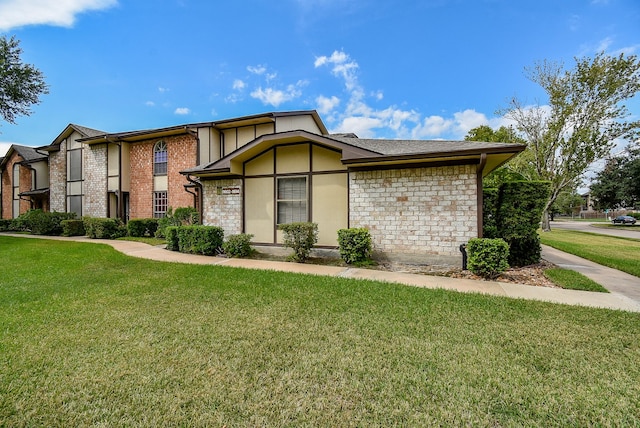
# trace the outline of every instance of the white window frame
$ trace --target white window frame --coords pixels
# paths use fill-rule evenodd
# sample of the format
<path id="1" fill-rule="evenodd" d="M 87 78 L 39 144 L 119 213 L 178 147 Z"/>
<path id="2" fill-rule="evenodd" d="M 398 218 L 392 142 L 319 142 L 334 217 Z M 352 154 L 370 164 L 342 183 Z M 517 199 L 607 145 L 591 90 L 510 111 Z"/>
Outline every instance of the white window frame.
<path id="1" fill-rule="evenodd" d="M 276 177 L 276 224 L 284 224 L 296 222 L 305 222 L 309 221 L 309 205 L 308 201 L 309 195 L 308 176 L 288 176 L 286 177 Z M 304 180 L 303 197 L 298 197 L 299 195 L 294 194 L 297 189 L 291 189 L 292 193 L 286 194 L 287 189 L 281 190 L 281 183 L 288 181 L 300 180 Z M 288 204 L 290 212 L 283 212 Z"/>

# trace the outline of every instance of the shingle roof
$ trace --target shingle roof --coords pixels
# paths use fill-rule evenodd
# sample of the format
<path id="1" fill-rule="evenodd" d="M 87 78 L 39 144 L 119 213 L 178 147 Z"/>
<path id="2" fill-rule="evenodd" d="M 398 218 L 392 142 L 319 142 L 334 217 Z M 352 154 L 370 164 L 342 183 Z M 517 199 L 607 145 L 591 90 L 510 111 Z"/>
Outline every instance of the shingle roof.
<path id="1" fill-rule="evenodd" d="M 104 133 L 106 132 L 74 124 L 69 124 L 73 127 L 79 132 L 85 136 L 88 137 L 93 137 L 106 134 Z"/>
<path id="2" fill-rule="evenodd" d="M 341 142 L 372 151 L 384 156 L 394 156 L 418 154 L 433 154 L 457 152 L 471 150 L 491 150 L 503 148 L 510 148 L 522 146 L 517 144 L 486 142 L 464 141 L 438 140 L 400 140 L 378 139 L 364 139 L 349 135 L 341 134 L 332 134 L 327 137 Z"/>
<path id="3" fill-rule="evenodd" d="M 38 151 L 36 148 L 27 146 L 17 145 L 14 144 L 12 147 L 23 159 L 24 161 L 29 162 L 46 159 L 49 156 Z"/>

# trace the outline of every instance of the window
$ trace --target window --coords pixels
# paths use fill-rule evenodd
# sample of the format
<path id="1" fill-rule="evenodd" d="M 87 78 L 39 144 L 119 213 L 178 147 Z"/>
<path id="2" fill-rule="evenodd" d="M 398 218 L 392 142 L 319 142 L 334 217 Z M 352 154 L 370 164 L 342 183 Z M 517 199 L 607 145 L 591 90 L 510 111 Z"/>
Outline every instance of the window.
<path id="1" fill-rule="evenodd" d="M 82 180 L 82 149 L 76 149 L 68 151 L 68 160 L 69 164 L 68 171 L 68 181 L 78 181 Z"/>
<path id="2" fill-rule="evenodd" d="M 17 162 L 13 165 L 12 200 L 12 212 L 13 218 L 17 218 L 20 213 L 20 199 L 19 195 L 20 191 L 20 166 Z"/>
<path id="3" fill-rule="evenodd" d="M 159 176 L 163 175 L 167 175 L 167 163 L 168 159 L 167 152 L 167 147 L 166 142 L 162 141 L 158 141 L 154 146 L 154 157 L 153 155 L 154 163 L 154 175 Z"/>
<path id="4" fill-rule="evenodd" d="M 283 224 L 295 222 L 304 222 L 308 221 L 307 208 L 307 181 L 306 177 L 293 177 L 289 178 L 277 178 L 277 224 Z"/>
<path id="5" fill-rule="evenodd" d="M 168 196 L 167 191 L 154 191 L 153 194 L 153 218 L 161 218 L 165 216 L 167 211 L 168 205 Z"/>
<path id="6" fill-rule="evenodd" d="M 80 218 L 82 217 L 82 195 L 75 195 L 73 196 L 68 196 L 68 212 L 72 212 L 76 213 L 77 217 Z"/>

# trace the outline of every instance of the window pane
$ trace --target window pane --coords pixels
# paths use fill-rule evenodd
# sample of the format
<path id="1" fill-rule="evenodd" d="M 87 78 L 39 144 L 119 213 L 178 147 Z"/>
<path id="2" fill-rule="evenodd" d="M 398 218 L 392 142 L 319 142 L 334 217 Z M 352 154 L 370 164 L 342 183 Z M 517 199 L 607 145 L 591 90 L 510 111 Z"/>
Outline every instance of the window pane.
<path id="1" fill-rule="evenodd" d="M 154 210 L 153 215 L 154 218 L 160 218 L 165 217 L 168 206 L 168 196 L 166 191 L 159 192 L 153 192 L 153 206 Z"/>
<path id="2" fill-rule="evenodd" d="M 160 141 L 154 145 L 154 175 L 167 175 L 167 167 L 168 155 L 166 143 L 164 141 Z"/>
<path id="3" fill-rule="evenodd" d="M 69 158 L 69 174 L 68 181 L 75 181 L 82 180 L 82 150 L 73 150 L 68 152 Z"/>
<path id="4" fill-rule="evenodd" d="M 277 224 L 282 224 L 296 222 L 304 222 L 308 221 L 307 208 L 307 190 L 306 177 L 293 177 L 291 178 L 279 178 L 277 184 Z"/>
<path id="5" fill-rule="evenodd" d="M 82 218 L 82 196 L 69 196 L 68 199 L 68 212 L 75 212 L 78 218 Z"/>

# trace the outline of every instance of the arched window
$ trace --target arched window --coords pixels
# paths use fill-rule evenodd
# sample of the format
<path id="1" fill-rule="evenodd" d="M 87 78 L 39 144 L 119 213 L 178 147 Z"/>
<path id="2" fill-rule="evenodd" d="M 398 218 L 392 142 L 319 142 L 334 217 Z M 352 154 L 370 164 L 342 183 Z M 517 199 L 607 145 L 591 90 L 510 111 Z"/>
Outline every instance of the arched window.
<path id="1" fill-rule="evenodd" d="M 156 176 L 167 175 L 167 163 L 168 159 L 167 152 L 167 147 L 166 142 L 162 141 L 158 141 L 154 146 L 153 153 L 154 151 L 154 175 Z"/>

